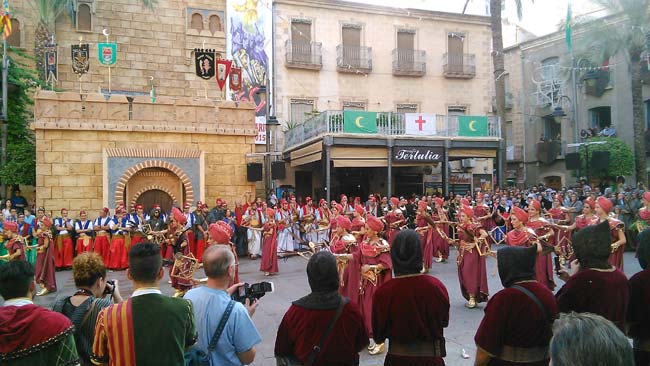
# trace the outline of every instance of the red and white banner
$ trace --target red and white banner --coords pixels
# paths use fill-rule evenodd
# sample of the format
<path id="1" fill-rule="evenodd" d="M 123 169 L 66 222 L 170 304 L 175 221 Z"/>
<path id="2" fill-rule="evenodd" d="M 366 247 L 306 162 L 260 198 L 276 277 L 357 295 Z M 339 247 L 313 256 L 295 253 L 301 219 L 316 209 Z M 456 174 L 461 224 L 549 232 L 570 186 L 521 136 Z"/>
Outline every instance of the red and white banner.
<path id="1" fill-rule="evenodd" d="M 229 75 L 231 67 L 232 61 L 223 59 L 218 59 L 216 62 L 217 68 L 216 79 L 220 90 L 223 90 Z"/>
<path id="2" fill-rule="evenodd" d="M 405 133 L 413 135 L 435 135 L 436 131 L 436 114 L 409 113 L 405 113 Z"/>

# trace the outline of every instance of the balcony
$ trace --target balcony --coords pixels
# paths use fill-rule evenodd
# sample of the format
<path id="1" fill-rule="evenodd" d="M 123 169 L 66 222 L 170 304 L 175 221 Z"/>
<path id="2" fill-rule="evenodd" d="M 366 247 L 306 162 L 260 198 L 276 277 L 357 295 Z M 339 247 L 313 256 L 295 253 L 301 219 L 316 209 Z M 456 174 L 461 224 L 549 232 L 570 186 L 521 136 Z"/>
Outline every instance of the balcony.
<path id="1" fill-rule="evenodd" d="M 343 111 L 337 110 L 332 111 L 325 111 L 292 128 L 284 133 L 285 151 L 294 147 L 299 146 L 310 140 L 324 135 L 333 134 L 344 134 L 344 128 Z M 381 112 L 377 112 L 377 132 L 376 136 L 380 137 L 393 136 L 413 136 L 406 134 L 405 129 L 404 113 Z M 425 138 L 446 138 L 459 137 L 458 116 L 453 116 L 437 115 L 436 126 L 436 134 L 428 136 L 419 136 Z M 500 126 L 498 117 L 488 116 L 488 138 L 494 138 L 498 139 L 500 136 Z"/>
<path id="2" fill-rule="evenodd" d="M 286 67 L 314 70 L 320 70 L 322 67 L 322 43 L 318 42 L 313 42 L 309 43 L 303 42 L 292 42 L 291 40 L 287 40 L 285 44 L 286 54 Z"/>
<path id="3" fill-rule="evenodd" d="M 561 141 L 549 140 L 537 142 L 536 149 L 536 157 L 538 161 L 546 165 L 549 165 L 556 161 L 559 158 L 563 158 L 563 147 Z"/>
<path id="4" fill-rule="evenodd" d="M 426 52 L 421 50 L 403 49 L 393 49 L 392 53 L 393 65 L 393 75 L 400 76 L 424 76 L 426 73 Z"/>
<path id="5" fill-rule="evenodd" d="M 506 147 L 506 160 L 509 162 L 523 162 L 523 146 L 521 145 L 511 145 Z"/>
<path id="6" fill-rule="evenodd" d="M 339 72 L 354 73 L 366 73 L 372 70 L 372 47 L 337 45 L 337 69 Z"/>
<path id="7" fill-rule="evenodd" d="M 466 78 L 464 79 L 474 78 L 476 74 L 475 59 L 475 54 L 457 54 L 445 53 L 443 56 L 443 75 L 448 78 Z"/>

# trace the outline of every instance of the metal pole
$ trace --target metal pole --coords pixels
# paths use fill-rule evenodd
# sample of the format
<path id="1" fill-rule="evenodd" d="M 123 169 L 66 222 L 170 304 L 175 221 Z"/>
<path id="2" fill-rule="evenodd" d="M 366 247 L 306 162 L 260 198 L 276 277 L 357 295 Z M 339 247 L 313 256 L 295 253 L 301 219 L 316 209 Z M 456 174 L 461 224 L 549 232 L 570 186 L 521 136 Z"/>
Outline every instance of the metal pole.
<path id="1" fill-rule="evenodd" d="M 574 130 L 574 142 L 578 143 L 578 125 L 579 117 L 578 119 L 579 112 L 577 106 L 577 100 L 578 96 L 577 89 L 576 69 L 577 65 L 576 66 L 575 58 L 573 55 L 573 50 L 571 50 L 572 64 L 572 87 L 573 91 L 572 106 L 573 110 L 572 119 Z"/>
<path id="2" fill-rule="evenodd" d="M 323 143 L 325 148 L 325 179 L 326 201 L 329 203 L 331 200 L 331 167 L 330 169 L 331 163 L 330 158 L 331 146 L 332 142 L 331 141 L 331 136 L 325 136 Z"/>
<path id="3" fill-rule="evenodd" d="M 2 129 L 1 144 L 0 165 L 5 167 L 7 155 L 7 133 L 8 113 L 7 94 L 8 87 L 7 83 L 8 73 L 8 62 L 6 50 L 7 46 L 6 40 L 3 39 L 2 71 L 2 100 L 1 131 Z M 6 199 L 6 186 L 3 180 L 0 184 L 0 192 Z"/>
<path id="4" fill-rule="evenodd" d="M 585 171 L 587 181 L 587 185 L 591 186 L 590 185 L 589 168 L 589 148 L 588 150 L 589 143 L 585 144 L 586 158 L 586 173 Z"/>
<path id="5" fill-rule="evenodd" d="M 388 140 L 387 155 L 387 197 L 391 197 L 392 195 L 392 159 L 393 147 L 394 141 L 391 139 Z"/>
<path id="6" fill-rule="evenodd" d="M 443 160 L 442 162 L 443 166 L 441 167 L 443 188 L 443 193 L 446 197 L 449 193 L 449 178 L 448 180 L 449 175 L 448 144 L 448 140 L 445 141 L 445 146 L 443 152 Z"/>

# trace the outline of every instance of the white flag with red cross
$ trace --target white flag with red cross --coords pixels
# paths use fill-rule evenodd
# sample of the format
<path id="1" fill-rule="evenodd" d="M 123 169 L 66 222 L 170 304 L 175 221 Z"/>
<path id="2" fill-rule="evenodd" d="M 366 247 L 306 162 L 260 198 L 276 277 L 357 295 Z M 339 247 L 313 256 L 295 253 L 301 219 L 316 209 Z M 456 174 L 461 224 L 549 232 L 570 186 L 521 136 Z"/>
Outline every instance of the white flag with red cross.
<path id="1" fill-rule="evenodd" d="M 405 130 L 406 134 L 417 135 L 435 135 L 436 131 L 436 114 L 409 113 L 405 113 Z"/>

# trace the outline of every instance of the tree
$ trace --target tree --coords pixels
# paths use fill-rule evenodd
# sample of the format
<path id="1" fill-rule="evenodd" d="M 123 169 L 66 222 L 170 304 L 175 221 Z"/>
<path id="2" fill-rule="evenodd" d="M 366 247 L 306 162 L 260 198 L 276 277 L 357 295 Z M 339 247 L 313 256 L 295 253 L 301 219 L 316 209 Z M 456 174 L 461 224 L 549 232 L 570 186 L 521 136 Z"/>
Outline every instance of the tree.
<path id="1" fill-rule="evenodd" d="M 585 142 L 606 141 L 606 144 L 597 144 L 589 145 L 588 148 L 580 147 L 581 165 L 581 172 L 587 172 L 587 162 L 590 163 L 588 174 L 580 173 L 591 177 L 597 177 L 602 180 L 607 178 L 621 176 L 627 176 L 632 174 L 634 170 L 634 154 L 628 145 L 618 138 L 606 137 L 594 137 L 586 140 Z M 595 170 L 591 164 L 591 159 L 594 151 L 607 151 L 610 153 L 609 158 L 609 168 L 606 170 Z"/>
<path id="2" fill-rule="evenodd" d="M 616 16 L 584 24 L 586 31 L 584 35 L 584 50 L 593 60 L 599 64 L 613 56 L 622 55 L 629 66 L 629 72 L 632 98 L 631 104 L 633 119 L 632 125 L 634 133 L 634 159 L 635 175 L 637 184 L 646 181 L 646 158 L 645 127 L 643 111 L 642 82 L 642 54 L 646 47 L 646 38 L 648 26 L 650 22 L 650 0 L 592 0 L 602 6 Z"/>
<path id="3" fill-rule="evenodd" d="M 10 90 L 8 94 L 7 127 L 7 157 L 6 164 L 0 168 L 0 179 L 5 185 L 18 184 L 35 185 L 35 148 L 33 135 L 28 125 L 33 101 L 29 93 L 36 85 L 44 85 L 39 82 L 34 72 L 22 61 L 30 58 L 22 52 L 9 47 L 8 56 L 10 60 L 8 72 L 8 86 Z"/>

